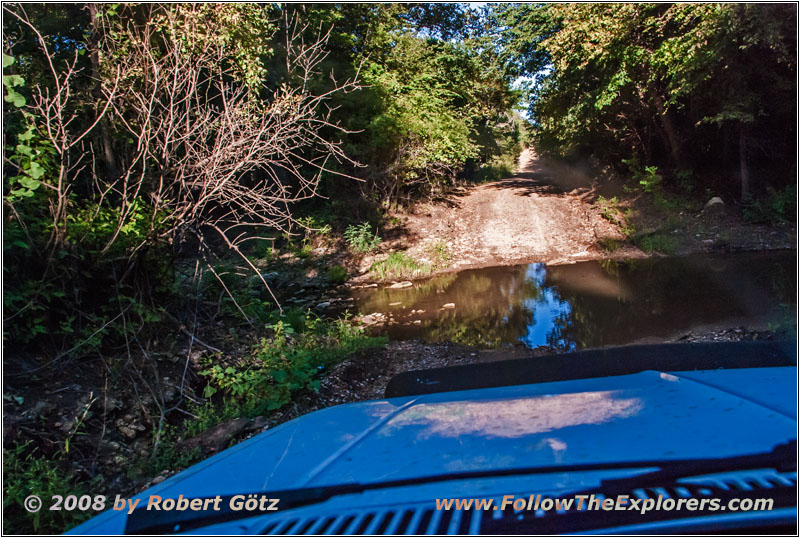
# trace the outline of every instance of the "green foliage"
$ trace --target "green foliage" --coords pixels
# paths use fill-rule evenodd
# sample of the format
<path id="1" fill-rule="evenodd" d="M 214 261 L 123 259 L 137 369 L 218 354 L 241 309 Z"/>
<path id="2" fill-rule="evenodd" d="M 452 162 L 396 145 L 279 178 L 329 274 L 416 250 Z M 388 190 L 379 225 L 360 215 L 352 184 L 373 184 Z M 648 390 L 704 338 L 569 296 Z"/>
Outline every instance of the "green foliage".
<path id="1" fill-rule="evenodd" d="M 611 199 L 607 199 L 601 195 L 595 202 L 595 205 L 601 208 L 601 216 L 614 224 L 619 224 L 617 216 L 619 211 L 618 206 L 618 200 L 616 196 L 612 197 Z"/>
<path id="2" fill-rule="evenodd" d="M 295 255 L 302 259 L 307 260 L 312 257 L 313 248 L 308 242 L 304 242 L 299 245 L 293 247 L 293 251 Z"/>
<path id="3" fill-rule="evenodd" d="M 138 261 L 146 265 L 152 279 L 144 294 L 137 280 L 143 274 L 129 270 L 128 252 L 146 243 L 152 232 L 152 208 L 142 203 L 135 203 L 129 210 L 127 222 L 119 228 L 119 208 L 99 206 L 82 206 L 76 202 L 68 214 L 63 232 L 65 246 L 52 253 L 50 260 L 42 260 L 53 223 L 45 220 L 37 210 L 45 200 L 38 194 L 14 201 L 15 212 L 28 222 L 27 226 L 13 217 L 6 219 L 6 234 L 4 238 L 4 307 L 10 314 L 4 327 L 5 335 L 16 343 L 33 343 L 46 336 L 69 354 L 88 353 L 105 345 L 133 338 L 143 327 L 161 321 L 161 301 L 150 301 L 155 295 L 164 298 L 172 294 L 167 266 L 168 259 L 161 254 L 160 249 L 153 247 L 139 251 Z"/>
<path id="4" fill-rule="evenodd" d="M 266 263 L 269 263 L 274 258 L 276 251 L 273 238 L 266 238 L 254 237 L 250 243 L 247 251 L 249 256 L 250 256 L 256 260 L 262 260 Z"/>
<path id="5" fill-rule="evenodd" d="M 199 373 L 209 379 L 204 396 L 210 397 L 220 393 L 239 403 L 241 411 L 250 416 L 259 415 L 279 408 L 288 403 L 295 392 L 303 390 L 317 390 L 319 386 L 319 373 L 361 348 L 385 344 L 385 339 L 366 336 L 363 328 L 353 325 L 346 319 L 327 321 L 314 317 L 310 313 L 305 316 L 302 332 L 295 331 L 294 327 L 282 320 L 272 324 L 273 336 L 262 340 L 255 348 L 251 356 L 246 359 L 231 363 L 207 361 L 206 369 Z"/>
<path id="6" fill-rule="evenodd" d="M 616 196 L 608 199 L 600 195 L 595 202 L 595 205 L 601 209 L 601 216 L 613 224 L 619 227 L 621 232 L 627 237 L 631 237 L 635 232 L 635 228 L 631 221 L 631 210 L 629 209 L 623 212 L 619 206 L 619 202 Z"/>
<path id="7" fill-rule="evenodd" d="M 658 166 L 646 166 L 644 169 L 643 177 L 639 178 L 639 183 L 645 192 L 652 193 L 660 190 L 662 185 L 662 176 L 658 174 Z"/>
<path id="8" fill-rule="evenodd" d="M 55 166 L 54 161 L 55 152 L 51 143 L 42 136 L 34 126 L 33 119 L 30 115 L 25 115 L 25 131 L 17 135 L 18 145 L 6 148 L 9 161 L 16 165 L 18 173 L 7 178 L 7 183 L 4 187 L 6 202 L 11 204 L 15 202 L 34 197 L 42 182 L 52 178 Z M 41 204 L 41 198 L 32 204 Z"/>
<path id="9" fill-rule="evenodd" d="M 623 189 L 629 193 L 638 191 L 646 193 L 652 196 L 652 200 L 656 208 L 668 214 L 674 214 L 684 210 L 696 210 L 697 202 L 689 197 L 695 187 L 692 171 L 680 170 L 673 174 L 675 185 L 671 193 L 664 188 L 664 179 L 657 166 L 642 166 L 637 157 L 635 156 L 630 159 L 621 160 L 628 168 L 631 174 L 629 183 L 633 183 L 633 186 L 627 185 Z"/>
<path id="10" fill-rule="evenodd" d="M 781 190 L 776 190 L 769 187 L 766 197 L 753 201 L 750 205 L 745 207 L 743 211 L 744 218 L 749 222 L 755 223 L 778 224 L 784 222 L 794 222 L 797 214 L 797 188 L 796 184 L 791 184 Z"/>
<path id="11" fill-rule="evenodd" d="M 381 243 L 381 239 L 377 234 L 376 230 L 373 234 L 371 226 L 367 221 L 359 225 L 351 225 L 344 231 L 344 236 L 350 248 L 359 253 L 365 253 L 373 251 Z"/>
<path id="12" fill-rule="evenodd" d="M 60 458 L 55 459 L 36 454 L 38 450 L 32 447 L 30 441 L 3 449 L 3 477 L 4 497 L 3 502 L 4 532 L 8 534 L 60 534 L 92 516 L 92 512 L 62 510 L 58 511 L 49 510 L 49 503 L 53 495 L 75 495 L 79 497 L 91 493 L 91 488 L 70 479 L 67 473 L 62 471 Z M 31 514 L 23 506 L 24 501 L 30 494 L 35 494 L 43 500 L 43 508 L 37 512 Z"/>
<path id="13" fill-rule="evenodd" d="M 517 155 L 513 153 L 505 153 L 502 155 L 491 157 L 488 161 L 479 168 L 473 180 L 478 183 L 495 181 L 513 176 L 515 169 Z"/>
<path id="14" fill-rule="evenodd" d="M 622 163 L 626 165 L 630 173 L 630 180 L 635 187 L 626 189 L 630 192 L 640 189 L 645 192 L 658 194 L 663 192 L 663 176 L 658 173 L 658 166 L 643 166 L 636 155 L 628 159 L 622 159 Z"/>
<path id="15" fill-rule="evenodd" d="M 26 103 L 26 98 L 15 89 L 25 85 L 24 79 L 21 75 L 11 74 L 7 75 L 3 74 L 2 80 L 5 91 L 4 100 L 17 108 L 22 108 Z M 2 66 L 4 70 L 14 65 L 15 58 L 4 53 L 3 54 L 3 64 Z"/>
<path id="16" fill-rule="evenodd" d="M 330 283 L 337 284 L 341 284 L 347 281 L 348 277 L 348 273 L 345 267 L 339 265 L 335 265 L 330 267 L 328 271 L 328 279 Z"/>
<path id="17" fill-rule="evenodd" d="M 460 4 L 363 4 L 343 6 L 328 15 L 336 21 L 343 49 L 357 51 L 351 58 L 352 66 L 360 66 L 364 89 L 343 102 L 342 112 L 355 132 L 348 139 L 348 147 L 366 169 L 354 172 L 367 181 L 361 190 L 374 203 L 387 207 L 400 200 L 440 191 L 459 177 L 471 177 L 495 156 L 519 153 L 520 121 L 511 111 L 519 96 L 509 88 L 513 77 L 492 47 L 487 47 L 484 38 L 487 31 L 473 13 Z M 451 10 L 433 33 L 416 26 L 424 23 L 415 16 L 421 10 Z M 459 40 L 442 38 L 454 31 L 448 24 L 458 25 Z"/>
<path id="18" fill-rule="evenodd" d="M 136 199 L 128 206 L 116 205 L 111 197 L 88 198 L 74 193 L 67 198 L 57 199 L 56 192 L 67 189 L 60 174 L 60 157 L 43 126 L 44 119 L 25 109 L 16 112 L 7 112 L 6 118 L 9 129 L 5 151 L 8 163 L 14 172 L 4 174 L 4 285 L 3 304 L 5 312 L 4 337 L 16 344 L 43 343 L 45 338 L 65 355 L 91 352 L 106 344 L 133 337 L 145 325 L 159 321 L 159 308 L 147 303 L 134 280 L 140 273 L 130 271 L 133 251 L 139 250 L 138 261 L 150 265 L 152 279 L 165 264 L 158 261 L 157 248 L 141 249 L 169 218 L 163 211 L 156 211 L 142 199 Z M 12 91 L 25 87 L 25 80 L 19 75 L 4 75 L 7 101 L 20 108 L 25 102 L 15 97 Z M 148 294 L 164 292 L 165 288 L 155 278 L 157 284 L 148 290 Z M 17 67 L 14 59 L 4 55 L 4 68 Z M 53 208 L 66 203 L 61 217 L 54 219 Z M 132 277 L 125 282 L 123 274 Z"/>
<path id="19" fill-rule="evenodd" d="M 40 133 L 35 116 L 24 110 L 17 111 L 11 110 L 8 114 L 7 128 L 15 132 L 17 144 L 5 147 L 4 150 L 9 162 L 13 164 L 16 172 L 6 177 L 4 184 L 4 200 L 10 205 L 19 200 L 33 197 L 43 181 L 51 178 L 55 167 L 54 157 L 56 153 L 50 140 Z M 5 92 L 4 100 L 18 110 L 25 106 L 25 98 L 14 89 L 26 86 L 23 76 L 3 74 L 3 81 Z M 13 57 L 3 54 L 3 69 L 14 67 L 15 61 Z"/>
<path id="20" fill-rule="evenodd" d="M 188 438 L 192 436 L 185 431 L 183 436 L 179 435 L 179 430 L 174 426 L 164 423 L 161 432 L 153 432 L 159 435 L 158 445 L 151 455 L 143 456 L 132 462 L 128 472 L 129 477 L 149 479 L 158 475 L 163 471 L 176 471 L 184 469 L 201 460 L 204 456 L 201 452 L 199 447 L 189 450 L 180 446 L 180 438 Z"/>
<path id="21" fill-rule="evenodd" d="M 307 216 L 305 217 L 298 218 L 298 222 L 305 230 L 304 242 L 308 243 L 315 238 L 323 238 L 328 236 L 331 234 L 332 228 L 330 224 L 324 222 L 319 218 L 315 216 Z"/>

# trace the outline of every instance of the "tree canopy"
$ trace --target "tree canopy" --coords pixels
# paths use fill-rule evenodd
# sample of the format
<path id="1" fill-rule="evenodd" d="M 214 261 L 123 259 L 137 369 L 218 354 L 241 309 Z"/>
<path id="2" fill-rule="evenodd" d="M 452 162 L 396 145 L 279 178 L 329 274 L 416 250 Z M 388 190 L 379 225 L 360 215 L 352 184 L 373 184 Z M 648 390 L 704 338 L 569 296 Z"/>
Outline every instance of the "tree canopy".
<path id="1" fill-rule="evenodd" d="M 779 4 L 578 4 L 508 4 L 497 6 L 494 13 L 497 29 L 496 41 L 523 74 L 538 77 L 530 92 L 530 112 L 536 123 L 537 149 L 565 157 L 594 159 L 599 164 L 624 170 L 624 161 L 661 167 L 675 180 L 692 176 L 698 185 L 709 186 L 747 198 L 752 191 L 794 182 L 796 97 L 796 5 Z"/>

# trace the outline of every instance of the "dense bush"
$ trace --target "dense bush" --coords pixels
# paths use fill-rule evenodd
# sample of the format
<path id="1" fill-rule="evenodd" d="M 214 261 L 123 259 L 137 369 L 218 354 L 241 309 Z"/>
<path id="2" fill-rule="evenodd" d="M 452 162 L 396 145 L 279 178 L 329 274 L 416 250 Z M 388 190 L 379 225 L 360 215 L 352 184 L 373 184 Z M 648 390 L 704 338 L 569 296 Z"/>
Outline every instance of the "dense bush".
<path id="1" fill-rule="evenodd" d="M 367 336 L 362 327 L 352 325 L 346 320 L 326 321 L 307 314 L 302 321 L 302 331 L 298 331 L 289 323 L 282 319 L 271 325 L 273 336 L 262 339 L 250 357 L 231 361 L 211 360 L 201 374 L 209 380 L 204 395 L 209 398 L 219 392 L 239 403 L 243 414 L 253 416 L 277 409 L 289 402 L 293 393 L 302 390 L 318 390 L 320 373 L 356 350 L 385 343 L 385 339 Z"/>

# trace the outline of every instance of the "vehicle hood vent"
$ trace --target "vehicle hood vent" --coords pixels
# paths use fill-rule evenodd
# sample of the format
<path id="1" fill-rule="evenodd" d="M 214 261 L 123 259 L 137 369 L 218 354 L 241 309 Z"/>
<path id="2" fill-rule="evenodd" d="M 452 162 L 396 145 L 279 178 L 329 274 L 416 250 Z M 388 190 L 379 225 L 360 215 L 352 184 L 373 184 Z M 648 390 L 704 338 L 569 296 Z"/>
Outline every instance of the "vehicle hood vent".
<path id="1" fill-rule="evenodd" d="M 374 510 L 354 511 L 335 516 L 288 518 L 270 522 L 261 533 L 267 535 L 328 535 L 332 534 L 357 535 L 439 534 L 478 534 L 482 512 L 470 511 L 438 511 L 427 505 L 402 507 L 385 510 Z"/>
<path id="2" fill-rule="evenodd" d="M 796 472 L 780 473 L 773 470 L 755 471 L 745 473 L 737 472 L 682 479 L 676 483 L 655 487 L 638 488 L 628 491 L 616 491 L 607 497 L 615 498 L 619 495 L 626 495 L 633 499 L 671 499 L 719 499 L 723 507 L 733 498 L 768 498 L 773 500 L 775 509 L 784 506 L 795 506 L 797 478 Z M 594 528 L 609 528 L 632 523 L 627 511 L 579 511 L 574 508 L 567 511 L 519 511 L 509 510 L 487 513 L 480 526 L 480 534 L 558 534 L 583 531 Z M 676 518 L 706 515 L 719 512 L 696 511 L 652 510 L 642 514 L 636 513 L 636 523 Z M 595 498 L 602 500 L 607 496 L 598 490 L 594 492 Z"/>
<path id="3" fill-rule="evenodd" d="M 797 483 L 797 472 L 780 473 L 769 470 L 762 471 L 764 472 L 718 474 L 713 476 L 693 478 L 689 481 L 693 484 L 703 484 L 729 491 L 745 491 L 760 490 L 784 487 L 795 487 Z"/>
<path id="4" fill-rule="evenodd" d="M 626 512 L 578 511 L 516 511 L 512 509 L 492 511 L 462 510 L 438 511 L 429 503 L 387 508 L 373 507 L 336 514 L 282 517 L 270 521 L 260 532 L 266 535 L 388 535 L 411 534 L 494 534 L 519 533 L 544 534 L 574 532 L 597 526 L 598 520 L 609 527 L 624 522 Z M 797 482 L 797 472 L 779 473 L 773 470 L 728 473 L 683 479 L 676 483 L 657 487 L 638 488 L 620 493 L 636 499 L 657 499 L 660 495 L 664 499 L 721 498 L 747 497 L 751 492 L 757 497 L 774 497 L 777 505 L 785 492 L 794 501 Z M 651 511 L 644 516 L 637 514 L 637 521 L 674 517 L 677 513 Z M 597 499 L 604 499 L 604 495 L 600 491 L 593 493 Z M 494 498 L 494 504 L 500 505 L 502 497 Z M 526 497 L 530 494 L 517 494 L 516 497 Z M 571 518 L 564 518 L 564 514 L 571 514 Z M 773 494 L 764 492 L 773 489 Z"/>

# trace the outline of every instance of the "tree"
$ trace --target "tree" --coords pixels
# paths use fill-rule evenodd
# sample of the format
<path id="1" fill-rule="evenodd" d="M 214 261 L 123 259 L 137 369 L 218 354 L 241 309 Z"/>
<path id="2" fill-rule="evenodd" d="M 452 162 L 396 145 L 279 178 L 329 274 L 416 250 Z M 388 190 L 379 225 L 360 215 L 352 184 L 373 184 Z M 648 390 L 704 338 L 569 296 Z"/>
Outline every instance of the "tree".
<path id="1" fill-rule="evenodd" d="M 519 96 L 510 90 L 511 73 L 503 69 L 495 50 L 484 45 L 479 17 L 461 5 L 395 5 L 342 5 L 337 30 L 348 36 L 353 62 L 363 62 L 362 75 L 366 87 L 343 103 L 343 112 L 349 116 L 348 128 L 358 132 L 348 137 L 352 154 L 367 167 L 353 172 L 366 180 L 361 186 L 362 196 L 387 206 L 402 199 L 436 191 L 462 177 L 473 163 L 484 164 L 494 155 L 517 152 L 520 148 L 512 142 L 504 143 L 515 136 L 517 127 L 510 113 Z"/>
<path id="2" fill-rule="evenodd" d="M 702 4 L 550 4 L 503 6 L 496 16 L 502 24 L 498 43 L 508 43 L 511 56 L 523 73 L 538 76 L 530 97 L 532 113 L 538 125 L 538 148 L 567 158 L 593 157 L 599 164 L 620 167 L 623 160 L 632 158 L 641 163 L 663 167 L 669 178 L 684 177 L 693 169 L 697 176 L 728 177 L 729 161 L 738 163 L 739 195 L 746 199 L 751 187 L 754 148 L 762 151 L 756 167 L 762 167 L 769 161 L 767 148 L 778 148 L 793 161 L 794 150 L 786 135 L 794 133 L 796 73 L 795 34 L 796 8 L 786 5 Z M 762 181 L 773 174 L 761 173 Z"/>

